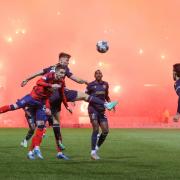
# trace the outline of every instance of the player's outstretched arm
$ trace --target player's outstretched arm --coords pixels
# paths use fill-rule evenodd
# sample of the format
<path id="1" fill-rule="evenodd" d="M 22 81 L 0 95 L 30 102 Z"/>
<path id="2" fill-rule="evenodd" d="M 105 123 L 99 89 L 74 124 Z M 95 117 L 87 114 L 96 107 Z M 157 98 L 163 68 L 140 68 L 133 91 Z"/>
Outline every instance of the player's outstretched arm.
<path id="1" fill-rule="evenodd" d="M 47 74 L 43 76 L 35 83 L 38 85 L 45 87 L 50 87 L 54 89 L 57 89 L 61 87 L 61 85 L 59 84 L 52 84 L 48 82 L 48 80 L 50 77 L 49 78 L 50 74 Z"/>
<path id="2" fill-rule="evenodd" d="M 69 77 L 70 79 L 80 84 L 84 84 L 88 85 L 88 81 L 82 79 L 73 75 Z"/>
<path id="3" fill-rule="evenodd" d="M 62 80 L 62 86 L 60 90 L 60 94 L 62 95 L 62 101 L 66 109 L 72 114 L 73 112 L 71 108 L 69 108 L 67 101 L 67 99 L 64 92 L 65 84 L 64 80 L 63 82 Z"/>
<path id="4" fill-rule="evenodd" d="M 29 81 L 34 78 L 38 76 L 40 76 L 44 74 L 44 71 L 42 70 L 30 76 L 24 80 L 22 81 L 21 86 L 22 87 L 24 87 L 28 82 Z"/>

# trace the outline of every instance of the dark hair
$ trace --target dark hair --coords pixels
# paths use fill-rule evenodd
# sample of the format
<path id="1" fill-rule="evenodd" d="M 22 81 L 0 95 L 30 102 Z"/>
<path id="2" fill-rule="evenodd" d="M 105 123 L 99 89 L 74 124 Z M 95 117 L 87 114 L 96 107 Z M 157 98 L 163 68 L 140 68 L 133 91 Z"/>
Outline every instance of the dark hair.
<path id="1" fill-rule="evenodd" d="M 174 64 L 173 67 L 173 71 L 177 73 L 176 74 L 179 78 L 180 76 L 180 63 L 176 63 L 178 64 Z"/>
<path id="2" fill-rule="evenodd" d="M 72 58 L 70 57 L 72 56 L 66 53 L 62 52 L 60 53 L 59 54 L 59 59 L 62 57 Z"/>
<path id="3" fill-rule="evenodd" d="M 96 72 L 101 72 L 102 74 L 101 70 L 97 69 L 99 70 L 96 70 L 94 74 L 98 73 Z"/>
<path id="4" fill-rule="evenodd" d="M 65 67 L 59 64 L 55 67 L 55 71 L 59 71 L 60 69 L 64 69 L 65 71 Z"/>

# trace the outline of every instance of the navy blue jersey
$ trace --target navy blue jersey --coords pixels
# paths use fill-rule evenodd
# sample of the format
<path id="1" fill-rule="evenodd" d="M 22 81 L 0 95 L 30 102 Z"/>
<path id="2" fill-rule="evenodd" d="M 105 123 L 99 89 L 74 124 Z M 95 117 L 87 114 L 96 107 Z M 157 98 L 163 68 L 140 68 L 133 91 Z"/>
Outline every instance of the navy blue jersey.
<path id="1" fill-rule="evenodd" d="M 175 90 L 178 96 L 179 96 L 178 103 L 177 112 L 180 113 L 180 79 L 176 81 L 174 85 Z"/>
<path id="2" fill-rule="evenodd" d="M 178 96 L 180 96 L 180 79 L 176 81 L 174 85 L 175 90 Z"/>
<path id="3" fill-rule="evenodd" d="M 108 101 L 109 103 L 110 99 L 108 94 L 109 92 L 109 86 L 107 82 L 103 81 L 100 82 L 94 81 L 90 83 L 89 83 L 87 87 L 86 92 L 88 94 L 99 98 L 105 102 L 106 101 Z M 100 105 L 93 103 L 90 102 L 89 105 L 89 109 L 91 106 L 94 107 L 96 110 L 101 111 L 105 111 L 105 108 L 101 105 Z"/>
<path id="4" fill-rule="evenodd" d="M 49 73 L 50 72 L 55 72 L 55 67 L 60 64 L 55 64 L 57 65 L 46 67 L 48 68 L 43 69 L 43 74 Z M 70 71 L 70 70 L 67 66 L 65 69 L 66 73 L 65 71 L 65 76 L 67 76 L 69 78 L 73 75 Z"/>

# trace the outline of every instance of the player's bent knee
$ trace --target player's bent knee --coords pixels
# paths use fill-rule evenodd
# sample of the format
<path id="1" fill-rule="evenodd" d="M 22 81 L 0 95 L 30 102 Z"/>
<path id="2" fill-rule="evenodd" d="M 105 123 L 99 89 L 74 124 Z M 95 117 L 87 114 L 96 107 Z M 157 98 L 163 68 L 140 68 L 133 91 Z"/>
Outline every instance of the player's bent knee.
<path id="1" fill-rule="evenodd" d="M 76 100 L 83 100 L 87 101 L 89 96 L 89 95 L 83 92 L 80 92 L 78 91 Z"/>
<path id="2" fill-rule="evenodd" d="M 84 92 L 83 99 L 83 100 L 88 101 L 89 97 L 89 95 L 85 93 Z"/>
<path id="3" fill-rule="evenodd" d="M 59 124 L 59 121 L 55 119 L 53 119 L 53 124 Z"/>
<path id="4" fill-rule="evenodd" d="M 11 110 L 15 110 L 19 108 L 20 107 L 16 104 L 11 104 L 10 106 Z"/>

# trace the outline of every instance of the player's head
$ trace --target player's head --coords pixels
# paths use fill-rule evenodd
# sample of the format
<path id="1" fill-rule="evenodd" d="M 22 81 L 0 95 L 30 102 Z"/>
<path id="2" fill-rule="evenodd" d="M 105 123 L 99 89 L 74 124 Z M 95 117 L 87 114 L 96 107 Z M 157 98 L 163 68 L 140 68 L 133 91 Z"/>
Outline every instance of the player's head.
<path id="1" fill-rule="evenodd" d="M 101 81 L 103 76 L 102 72 L 100 70 L 96 70 L 94 74 L 94 76 L 96 80 L 97 81 Z"/>
<path id="2" fill-rule="evenodd" d="M 179 79 L 180 77 L 180 63 L 176 63 L 178 64 L 174 64 L 173 67 L 173 78 L 175 81 Z"/>
<path id="3" fill-rule="evenodd" d="M 62 52 L 60 53 L 59 54 L 59 63 L 64 66 L 68 66 L 69 62 L 69 60 L 71 57 L 72 56 L 66 53 Z"/>
<path id="4" fill-rule="evenodd" d="M 55 71 L 55 79 L 57 80 L 64 79 L 65 75 L 65 71 L 66 72 L 64 67 L 63 69 L 63 67 L 59 65 L 60 66 L 56 66 Z"/>

